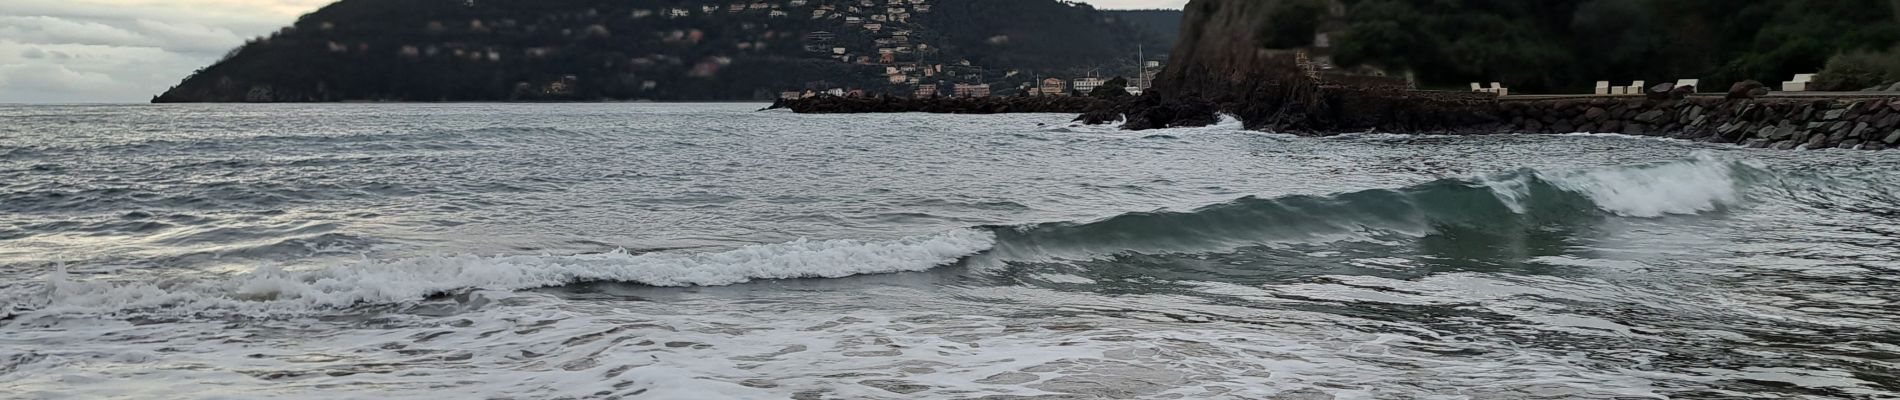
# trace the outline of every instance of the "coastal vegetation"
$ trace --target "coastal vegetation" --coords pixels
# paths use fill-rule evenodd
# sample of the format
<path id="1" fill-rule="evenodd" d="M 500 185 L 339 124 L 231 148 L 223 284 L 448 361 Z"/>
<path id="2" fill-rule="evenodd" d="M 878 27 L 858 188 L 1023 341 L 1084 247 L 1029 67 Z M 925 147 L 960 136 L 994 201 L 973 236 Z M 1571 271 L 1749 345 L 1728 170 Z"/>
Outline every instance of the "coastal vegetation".
<path id="1" fill-rule="evenodd" d="M 1900 91 L 1900 46 L 1884 52 L 1856 52 L 1837 55 L 1830 59 L 1826 66 L 1816 78 L 1816 84 L 1823 90 L 1849 90 L 1876 89 L 1888 91 Z"/>
<path id="2" fill-rule="evenodd" d="M 162 102 L 445 101 L 758 100 L 777 98 L 784 91 L 861 89 L 868 93 L 912 93 L 920 86 L 978 82 L 1008 89 L 1042 76 L 1082 76 L 1091 72 L 1113 74 L 1117 68 L 1135 69 L 1137 48 L 1166 50 L 1172 36 L 1141 28 L 1085 4 L 1054 0 L 913 0 L 868 2 L 853 0 L 753 0 L 738 2 L 687 0 L 342 0 L 301 18 L 294 25 L 248 43 L 153 100 Z"/>
<path id="3" fill-rule="evenodd" d="M 1336 59 L 1341 65 L 1363 65 L 1414 73 L 1423 86 L 1450 88 L 1476 81 L 1500 81 L 1522 92 L 1587 92 L 1599 80 L 1667 82 L 1686 78 L 1701 79 L 1705 86 L 1726 88 L 1728 83 L 1746 80 L 1773 82 L 1789 80 L 1794 74 L 1819 72 L 1833 56 L 1850 55 L 1842 63 L 1863 64 L 1871 58 L 1852 54 L 1887 50 L 1900 43 L 1900 3 L 1888 0 L 1586 0 L 1514 1 L 1478 0 L 1341 0 L 1346 12 L 1337 42 Z M 1314 0 L 1286 0 L 1279 7 L 1298 11 Z"/>

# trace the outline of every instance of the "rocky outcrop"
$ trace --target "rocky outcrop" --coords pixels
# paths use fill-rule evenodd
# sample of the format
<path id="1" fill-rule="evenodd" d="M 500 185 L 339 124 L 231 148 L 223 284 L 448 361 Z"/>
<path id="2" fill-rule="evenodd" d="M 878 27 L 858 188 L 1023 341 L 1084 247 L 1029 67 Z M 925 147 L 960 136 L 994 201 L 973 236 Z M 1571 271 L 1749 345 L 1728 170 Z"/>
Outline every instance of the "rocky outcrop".
<path id="1" fill-rule="evenodd" d="M 1295 51 L 1270 49 L 1261 39 L 1271 15 L 1282 3 L 1278 0 L 1193 0 L 1185 9 L 1182 33 L 1167 68 L 1155 79 L 1155 98 L 1115 112 L 1129 116 L 1128 129 L 1161 128 L 1214 119 L 1211 113 L 1180 116 L 1180 111 L 1210 111 L 1235 115 L 1250 129 L 1312 134 L 1374 130 L 1462 132 L 1495 120 L 1496 96 L 1483 93 L 1410 91 L 1402 79 L 1324 73 L 1303 68 Z M 1163 123 L 1144 123 L 1144 114 L 1172 117 Z M 1103 114 L 1089 119 L 1110 119 Z"/>

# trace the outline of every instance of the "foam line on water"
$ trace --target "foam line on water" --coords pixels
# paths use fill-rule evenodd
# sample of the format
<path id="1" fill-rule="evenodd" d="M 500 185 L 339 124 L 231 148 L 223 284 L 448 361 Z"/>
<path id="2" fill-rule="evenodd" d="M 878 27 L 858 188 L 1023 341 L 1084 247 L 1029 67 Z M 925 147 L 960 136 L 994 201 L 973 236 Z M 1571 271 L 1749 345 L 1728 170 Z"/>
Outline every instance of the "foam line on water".
<path id="1" fill-rule="evenodd" d="M 721 252 L 672 252 L 633 254 L 624 251 L 570 256 L 498 256 L 450 255 L 383 261 L 366 261 L 311 270 L 260 269 L 238 275 L 176 283 L 78 281 L 61 272 L 53 274 L 39 290 L 14 290 L 11 295 L 0 294 L 0 309 L 16 313 L 90 314 L 141 311 L 174 314 L 210 311 L 257 315 L 339 309 L 365 304 L 398 304 L 465 290 L 520 290 L 588 282 L 622 282 L 661 286 L 720 286 L 770 279 L 835 278 L 855 275 L 922 271 L 949 264 L 989 249 L 996 239 L 988 232 L 964 229 L 933 235 L 882 241 L 841 240 L 803 240 L 774 244 L 749 246 Z"/>

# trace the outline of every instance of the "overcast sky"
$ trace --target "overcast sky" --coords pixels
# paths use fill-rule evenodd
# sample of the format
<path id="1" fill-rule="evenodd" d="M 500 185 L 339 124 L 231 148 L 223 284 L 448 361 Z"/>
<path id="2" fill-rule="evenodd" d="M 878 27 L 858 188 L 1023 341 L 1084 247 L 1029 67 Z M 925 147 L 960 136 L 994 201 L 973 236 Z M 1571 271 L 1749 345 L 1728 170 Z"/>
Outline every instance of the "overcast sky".
<path id="1" fill-rule="evenodd" d="M 208 65 L 249 38 L 265 34 L 293 22 L 295 18 L 335 0 L 0 0 L 0 103 L 52 103 L 145 102 L 195 70 Z M 1179 8 L 1188 0 L 1085 0 L 1102 8 Z"/>

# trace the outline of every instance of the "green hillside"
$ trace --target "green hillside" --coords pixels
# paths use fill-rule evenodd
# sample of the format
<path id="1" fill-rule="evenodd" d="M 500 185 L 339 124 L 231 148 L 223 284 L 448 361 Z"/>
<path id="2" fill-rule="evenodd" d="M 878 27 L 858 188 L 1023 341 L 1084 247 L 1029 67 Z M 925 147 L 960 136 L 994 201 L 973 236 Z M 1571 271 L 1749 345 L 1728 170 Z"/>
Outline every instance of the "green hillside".
<path id="1" fill-rule="evenodd" d="M 1078 75 L 1086 71 L 1131 66 L 1138 42 L 1164 48 L 1167 41 L 1085 5 L 1054 0 L 764 0 L 734 2 L 695 0 L 343 0 L 301 18 L 292 26 L 247 44 L 153 100 L 161 102 L 238 101 L 742 100 L 769 99 L 786 90 L 854 88 L 875 92 L 908 92 L 918 84 L 987 83 L 1010 87 L 1038 75 Z M 894 82 L 892 71 L 913 79 Z"/>

